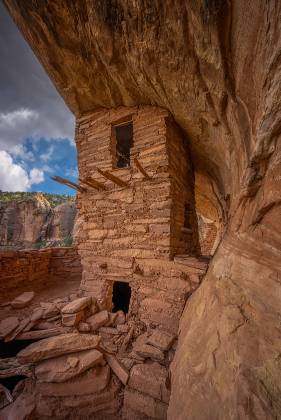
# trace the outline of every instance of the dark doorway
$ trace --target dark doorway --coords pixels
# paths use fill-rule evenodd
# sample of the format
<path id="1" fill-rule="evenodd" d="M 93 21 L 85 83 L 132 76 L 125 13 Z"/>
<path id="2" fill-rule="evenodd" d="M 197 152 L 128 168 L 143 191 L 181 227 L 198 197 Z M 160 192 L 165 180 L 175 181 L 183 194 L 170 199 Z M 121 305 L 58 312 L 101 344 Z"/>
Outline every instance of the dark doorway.
<path id="1" fill-rule="evenodd" d="M 128 313 L 131 295 L 131 289 L 130 285 L 126 282 L 122 282 L 116 281 L 113 285 L 113 293 L 112 298 L 113 308 L 113 312 L 117 312 L 118 310 L 122 310 L 125 312 L 123 313 Z"/>
<path id="2" fill-rule="evenodd" d="M 128 122 L 122 125 L 115 126 L 116 148 L 116 156 L 117 168 L 122 168 L 130 166 L 130 150 L 133 144 L 133 126 L 132 122 Z"/>
<path id="3" fill-rule="evenodd" d="M 22 350 L 37 340 L 14 340 L 7 342 L 0 340 L 0 357 L 1 359 L 12 358 L 16 356 L 18 352 Z M 5 378 L 1 378 L 1 384 L 11 391 L 12 391 L 17 384 L 17 383 L 23 379 L 26 379 L 26 377 L 21 375 L 17 375 Z"/>

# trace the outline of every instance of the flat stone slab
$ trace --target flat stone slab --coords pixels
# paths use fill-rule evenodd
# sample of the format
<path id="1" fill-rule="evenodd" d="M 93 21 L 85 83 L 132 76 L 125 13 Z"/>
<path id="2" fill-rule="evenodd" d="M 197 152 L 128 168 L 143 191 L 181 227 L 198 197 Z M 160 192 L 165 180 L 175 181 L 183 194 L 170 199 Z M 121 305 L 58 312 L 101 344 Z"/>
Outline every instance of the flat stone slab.
<path id="1" fill-rule="evenodd" d="M 148 337 L 147 343 L 163 351 L 166 351 L 170 349 L 176 337 L 175 335 L 161 330 L 155 330 L 149 338 Z"/>
<path id="2" fill-rule="evenodd" d="M 3 338 L 9 334 L 17 328 L 19 324 L 19 319 L 16 317 L 8 317 L 0 322 L 0 338 Z"/>
<path id="3" fill-rule="evenodd" d="M 38 362 L 42 360 L 48 359 L 66 354 L 74 353 L 78 351 L 86 350 L 96 348 L 99 344 L 101 339 L 102 338 L 96 335 L 88 334 L 87 335 L 76 333 L 71 333 L 67 334 L 62 334 L 58 336 L 47 338 L 33 343 L 18 353 L 17 356 L 18 361 L 23 364 L 28 363 L 34 363 Z"/>
<path id="4" fill-rule="evenodd" d="M 151 358 L 152 360 L 159 361 L 163 361 L 164 359 L 164 355 L 162 351 L 150 345 L 146 344 L 141 344 L 134 347 L 135 352 L 140 356 L 144 358 Z"/>
<path id="5" fill-rule="evenodd" d="M 37 379 L 41 382 L 64 382 L 82 373 L 90 368 L 103 362 L 103 354 L 97 350 L 93 349 L 79 352 L 61 356 L 44 361 L 37 365 L 35 369 L 35 375 Z"/>
<path id="6" fill-rule="evenodd" d="M 87 319 L 87 323 L 89 323 L 90 324 L 93 331 L 95 331 L 106 324 L 107 323 L 109 318 L 108 311 L 104 310 L 100 312 L 93 315 L 88 318 Z"/>
<path id="7" fill-rule="evenodd" d="M 152 396 L 145 395 L 129 388 L 130 387 L 126 387 L 124 394 L 124 404 L 123 411 L 126 416 L 126 410 L 128 409 L 146 416 L 153 419 L 159 419 L 163 420 L 167 418 L 167 411 L 168 405 L 160 401 L 158 401 L 151 397 Z M 139 418 L 136 416 L 132 417 L 131 414 L 129 417 L 125 416 L 125 418 Z"/>
<path id="8" fill-rule="evenodd" d="M 69 303 L 61 309 L 61 313 L 64 314 L 73 314 L 82 310 L 91 305 L 92 301 L 92 298 L 90 297 L 84 297 L 76 299 Z"/>
<path id="9" fill-rule="evenodd" d="M 14 299 L 11 303 L 12 308 L 16 309 L 20 309 L 26 307 L 31 302 L 35 295 L 36 294 L 32 291 L 28 292 L 25 292 Z"/>
<path id="10" fill-rule="evenodd" d="M 107 354 L 105 354 L 105 359 L 108 364 L 117 377 L 118 377 L 123 384 L 126 385 L 128 381 L 129 377 L 129 375 L 126 369 L 116 358 L 117 357 Z"/>
<path id="11" fill-rule="evenodd" d="M 65 382 L 59 383 L 38 383 L 37 387 L 42 395 L 54 396 L 58 397 L 69 396 L 78 396 L 90 394 L 99 392 L 105 389 L 109 382 L 110 378 L 110 369 L 108 365 L 101 367 L 95 367 L 88 370 L 80 375 L 73 378 Z"/>
<path id="12" fill-rule="evenodd" d="M 83 319 L 84 321 L 84 312 L 82 309 L 81 311 L 71 314 L 62 314 L 62 325 L 67 326 L 75 326 L 79 324 Z"/>
<path id="13" fill-rule="evenodd" d="M 151 363 L 141 364 L 134 365 L 131 370 L 128 385 L 132 388 L 138 391 L 151 396 L 152 397 L 167 403 L 169 402 L 170 392 L 166 386 L 167 371 L 165 367 L 155 362 Z"/>

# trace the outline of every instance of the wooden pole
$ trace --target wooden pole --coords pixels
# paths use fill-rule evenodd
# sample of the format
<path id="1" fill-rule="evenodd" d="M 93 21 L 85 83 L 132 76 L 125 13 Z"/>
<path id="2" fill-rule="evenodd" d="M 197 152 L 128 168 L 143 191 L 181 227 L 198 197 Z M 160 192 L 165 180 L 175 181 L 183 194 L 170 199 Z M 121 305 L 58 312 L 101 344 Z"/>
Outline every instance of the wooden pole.
<path id="1" fill-rule="evenodd" d="M 147 173 L 140 163 L 137 158 L 134 158 L 134 162 L 136 166 L 140 173 L 141 171 L 142 175 L 147 179 L 151 179 L 151 178 Z"/>
<path id="2" fill-rule="evenodd" d="M 65 178 L 58 176 L 54 176 L 50 178 L 59 183 L 67 186 L 81 192 L 86 192 L 86 188 L 83 187 Z"/>
<path id="3" fill-rule="evenodd" d="M 128 185 L 127 183 L 114 175 L 113 175 L 108 171 L 102 171 L 101 169 L 97 168 L 97 171 L 106 178 L 108 179 L 119 186 L 123 187 L 127 187 Z"/>
<path id="4" fill-rule="evenodd" d="M 101 183 L 90 177 L 88 177 L 84 179 L 80 179 L 80 183 L 81 182 L 86 185 L 95 189 L 100 190 L 105 190 L 105 188 L 104 184 Z"/>

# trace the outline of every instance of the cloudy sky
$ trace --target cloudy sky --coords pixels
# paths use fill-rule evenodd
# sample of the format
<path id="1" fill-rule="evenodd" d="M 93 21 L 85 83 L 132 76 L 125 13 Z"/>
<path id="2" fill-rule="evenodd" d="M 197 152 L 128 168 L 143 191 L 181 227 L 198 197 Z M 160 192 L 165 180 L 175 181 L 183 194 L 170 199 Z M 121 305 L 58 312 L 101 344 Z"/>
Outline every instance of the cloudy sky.
<path id="1" fill-rule="evenodd" d="M 65 176 L 72 180 L 76 180 L 77 175 L 76 158 L 76 151 L 73 139 L 74 133 L 74 117 L 62 100 L 28 45 L 20 33 L 0 1 L 0 191 L 37 191 L 73 194 L 74 191 L 50 180 L 50 176 L 55 175 Z"/>

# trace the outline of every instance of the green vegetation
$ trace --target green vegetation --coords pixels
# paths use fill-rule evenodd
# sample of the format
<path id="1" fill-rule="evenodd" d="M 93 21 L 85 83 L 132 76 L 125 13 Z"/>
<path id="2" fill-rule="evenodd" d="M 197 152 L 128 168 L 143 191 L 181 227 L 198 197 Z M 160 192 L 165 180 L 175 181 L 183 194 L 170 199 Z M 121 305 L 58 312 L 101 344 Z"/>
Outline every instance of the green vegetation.
<path id="1" fill-rule="evenodd" d="M 11 201 L 17 201 L 30 200 L 35 199 L 37 193 L 35 192 L 4 192 L 0 191 L 0 204 L 7 203 Z M 66 201 L 70 201 L 74 202 L 75 200 L 75 196 L 68 195 L 64 194 L 58 195 L 60 194 L 39 193 L 41 194 L 47 199 L 51 206 L 52 207 L 56 207 L 56 206 L 66 202 Z"/>
<path id="2" fill-rule="evenodd" d="M 56 247 L 72 247 L 73 243 L 73 238 L 70 236 L 68 236 L 59 241 L 43 241 L 34 243 L 33 248 L 38 250 L 40 249 Z"/>

